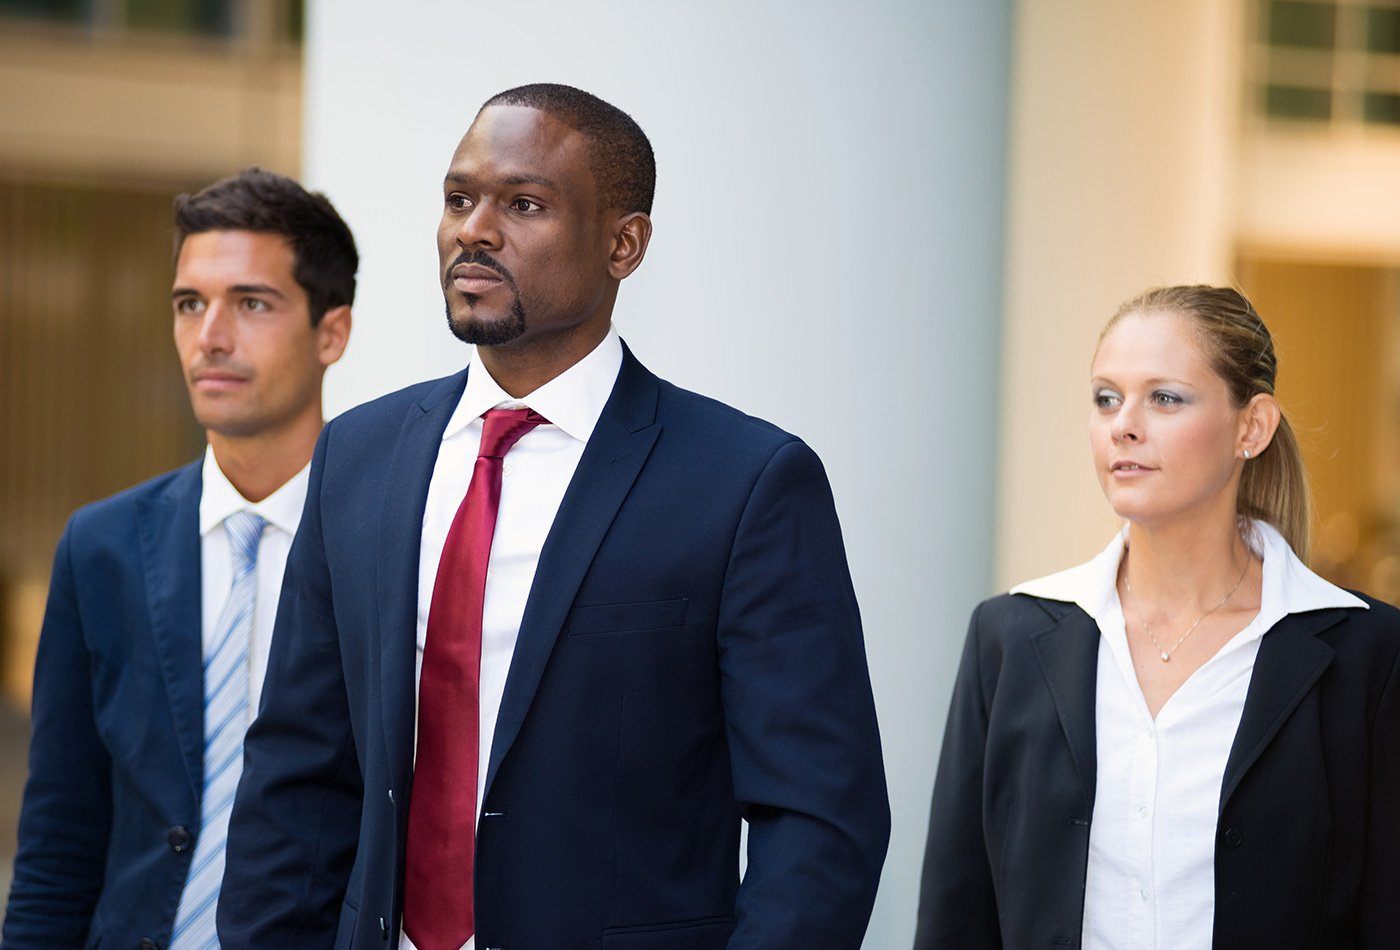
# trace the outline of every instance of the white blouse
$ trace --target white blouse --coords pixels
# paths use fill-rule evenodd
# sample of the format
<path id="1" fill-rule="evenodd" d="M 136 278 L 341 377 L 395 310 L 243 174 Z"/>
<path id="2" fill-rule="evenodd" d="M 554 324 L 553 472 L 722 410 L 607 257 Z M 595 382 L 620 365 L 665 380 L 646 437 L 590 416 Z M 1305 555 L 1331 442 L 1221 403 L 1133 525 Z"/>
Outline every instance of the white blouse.
<path id="1" fill-rule="evenodd" d="M 1248 544 L 1263 560 L 1260 613 L 1173 693 L 1153 721 L 1134 671 L 1116 579 L 1127 541 L 1127 527 L 1090 563 L 1014 587 L 1011 592 L 1078 604 L 1098 625 L 1100 632 L 1096 685 L 1097 783 L 1091 822 L 1082 941 L 1083 950 L 1173 950 L 1211 947 L 1214 921 L 1214 859 L 1217 818 L 1224 771 L 1241 716 L 1261 639 L 1286 615 L 1333 607 L 1367 607 L 1362 600 L 1321 579 L 1300 561 L 1276 529 L 1264 522 L 1252 522 Z"/>

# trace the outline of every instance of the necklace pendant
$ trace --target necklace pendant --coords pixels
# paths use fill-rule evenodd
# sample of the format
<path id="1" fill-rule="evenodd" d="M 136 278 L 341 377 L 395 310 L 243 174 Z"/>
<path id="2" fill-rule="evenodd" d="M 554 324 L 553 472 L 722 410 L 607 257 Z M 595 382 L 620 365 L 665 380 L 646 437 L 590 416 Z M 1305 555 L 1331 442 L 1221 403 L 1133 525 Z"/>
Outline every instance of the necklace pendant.
<path id="1" fill-rule="evenodd" d="M 1160 658 L 1163 663 L 1170 661 L 1170 654 L 1164 651 L 1160 653 Z"/>

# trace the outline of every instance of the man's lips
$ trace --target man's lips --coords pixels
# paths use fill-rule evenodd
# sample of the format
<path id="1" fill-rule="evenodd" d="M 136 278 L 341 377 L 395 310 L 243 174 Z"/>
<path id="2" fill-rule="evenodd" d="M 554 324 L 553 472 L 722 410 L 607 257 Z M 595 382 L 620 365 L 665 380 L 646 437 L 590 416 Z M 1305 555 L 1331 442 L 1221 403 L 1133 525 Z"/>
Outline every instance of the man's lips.
<path id="1" fill-rule="evenodd" d="M 452 268 L 450 274 L 454 288 L 464 293 L 480 294 L 505 284 L 504 278 L 497 271 L 480 264 L 458 264 Z"/>
<path id="2" fill-rule="evenodd" d="M 242 375 L 227 371 L 207 370 L 194 373 L 192 377 L 193 385 L 198 389 L 206 391 L 227 391 L 235 389 L 247 383 L 249 379 Z"/>

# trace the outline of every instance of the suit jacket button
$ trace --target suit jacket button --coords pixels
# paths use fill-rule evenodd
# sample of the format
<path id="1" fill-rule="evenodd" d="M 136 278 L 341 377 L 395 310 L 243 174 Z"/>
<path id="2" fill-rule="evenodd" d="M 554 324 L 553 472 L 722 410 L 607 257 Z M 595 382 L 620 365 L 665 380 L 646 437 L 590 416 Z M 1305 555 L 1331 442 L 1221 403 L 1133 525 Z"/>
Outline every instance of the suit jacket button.
<path id="1" fill-rule="evenodd" d="M 386 919 L 382 916 L 378 918 L 378 922 L 381 933 L 381 939 L 387 941 L 389 937 L 388 929 Z"/>
<path id="2" fill-rule="evenodd" d="M 178 825 L 171 828 L 168 833 L 167 839 L 172 850 L 177 853 L 183 853 L 189 848 L 193 840 L 192 836 L 186 827 L 181 825 Z"/>
<path id="3" fill-rule="evenodd" d="M 158 950 L 158 946 L 156 942 L 149 938 L 142 938 L 138 944 L 139 950 Z"/>
<path id="4" fill-rule="evenodd" d="M 1242 833 L 1237 826 L 1230 826 L 1225 829 L 1222 835 L 1222 839 L 1226 847 L 1230 849 L 1238 848 L 1242 843 L 1243 838 Z"/>

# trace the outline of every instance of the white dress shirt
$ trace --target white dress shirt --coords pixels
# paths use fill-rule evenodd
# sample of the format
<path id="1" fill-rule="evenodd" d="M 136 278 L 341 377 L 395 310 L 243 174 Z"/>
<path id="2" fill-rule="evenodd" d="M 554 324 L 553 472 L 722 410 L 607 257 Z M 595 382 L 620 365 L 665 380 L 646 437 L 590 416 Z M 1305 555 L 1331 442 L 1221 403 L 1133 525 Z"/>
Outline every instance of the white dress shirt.
<path id="1" fill-rule="evenodd" d="M 481 809 L 492 739 L 519 628 L 542 549 L 573 474 L 616 382 L 624 354 L 615 327 L 585 358 L 523 399 L 514 399 L 498 385 L 473 351 L 465 390 L 444 432 L 429 488 L 421 535 L 417 621 L 416 677 L 420 673 L 434 583 L 447 533 L 467 490 L 480 446 L 483 413 L 494 408 L 529 408 L 550 421 L 525 433 L 504 458 L 501 497 L 488 565 L 483 610 L 479 702 L 478 818 Z M 415 950 L 405 935 L 400 942 L 400 950 Z M 474 938 L 464 945 L 464 950 L 474 950 Z"/>
<path id="2" fill-rule="evenodd" d="M 261 502 L 248 502 L 222 472 L 211 448 L 207 446 L 202 471 L 202 488 L 199 509 L 199 528 L 201 539 L 202 655 L 208 656 L 215 642 L 219 617 L 232 585 L 232 556 L 223 521 L 239 511 L 251 511 L 267 521 L 259 543 L 256 571 L 256 596 L 249 652 L 249 723 L 256 715 L 264 677 L 286 561 L 307 495 L 309 464 Z"/>
<path id="3" fill-rule="evenodd" d="M 1011 592 L 1078 604 L 1098 625 L 1100 632 L 1096 681 L 1097 779 L 1090 831 L 1082 941 L 1083 950 L 1178 950 L 1211 947 L 1214 917 L 1214 859 L 1217 818 L 1224 771 L 1241 716 L 1261 640 L 1275 624 L 1289 614 L 1334 607 L 1367 607 L 1363 601 L 1318 577 L 1299 560 L 1276 529 L 1264 522 L 1252 522 L 1249 545 L 1263 559 L 1260 609 L 1256 617 L 1188 678 L 1162 707 L 1153 721 L 1133 667 L 1116 580 L 1127 543 L 1127 527 L 1090 563 L 1014 587 Z"/>

